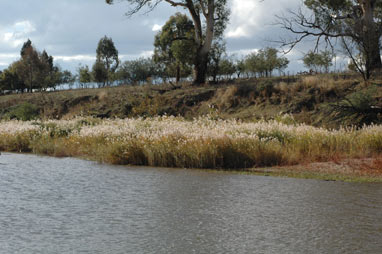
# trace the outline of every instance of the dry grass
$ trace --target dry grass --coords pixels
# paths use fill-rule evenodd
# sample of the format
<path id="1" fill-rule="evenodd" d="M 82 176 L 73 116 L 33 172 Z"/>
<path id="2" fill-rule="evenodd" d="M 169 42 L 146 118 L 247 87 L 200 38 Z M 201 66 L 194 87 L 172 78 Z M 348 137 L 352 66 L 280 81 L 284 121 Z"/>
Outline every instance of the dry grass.
<path id="1" fill-rule="evenodd" d="M 94 118 L 78 118 L 65 121 L 25 122 L 12 121 L 0 122 L 0 151 L 28 152 L 63 157 L 67 156 L 84 157 L 114 164 L 126 164 L 169 167 L 225 169 L 240 169 L 256 167 L 287 166 L 299 164 L 306 165 L 311 164 L 312 172 L 347 174 L 352 168 L 352 162 L 357 158 L 375 158 L 362 160 L 367 164 L 356 164 L 358 175 L 379 175 L 381 171 L 382 159 L 382 126 L 366 126 L 361 129 L 349 128 L 351 129 L 329 130 L 294 123 L 292 117 L 280 115 L 275 121 L 267 122 L 246 123 L 234 120 L 216 120 L 206 117 L 187 121 L 181 118 L 167 117 L 145 118 L 118 120 L 102 120 Z M 322 168 L 320 162 L 328 162 L 335 166 L 333 170 L 325 164 Z"/>

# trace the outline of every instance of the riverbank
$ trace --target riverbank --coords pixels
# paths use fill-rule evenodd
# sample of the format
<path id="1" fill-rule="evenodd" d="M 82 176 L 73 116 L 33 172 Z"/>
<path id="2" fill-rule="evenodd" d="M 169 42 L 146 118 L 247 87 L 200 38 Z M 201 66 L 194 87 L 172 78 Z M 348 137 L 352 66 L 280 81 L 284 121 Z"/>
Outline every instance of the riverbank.
<path id="1" fill-rule="evenodd" d="M 352 125 L 362 126 L 363 124 L 382 123 L 382 80 L 374 80 L 365 82 L 353 76 L 347 76 L 333 74 L 323 75 L 269 78 L 255 79 L 243 79 L 212 85 L 194 86 L 183 84 L 177 87 L 169 85 L 149 85 L 135 86 L 127 85 L 94 89 L 80 89 L 64 91 L 46 92 L 36 92 L 32 94 L 13 94 L 0 96 L 0 119 L 6 120 L 13 119 L 23 120 L 42 119 L 71 119 L 75 116 L 105 118 L 122 118 L 153 117 L 166 115 L 181 116 L 189 120 L 212 113 L 219 119 L 238 119 L 246 121 L 271 120 L 278 118 L 280 113 L 292 115 L 296 123 L 302 123 L 318 127 L 333 128 Z"/>
<path id="2" fill-rule="evenodd" d="M 281 177 L 299 178 L 308 179 L 315 179 L 327 181 L 359 182 L 382 183 L 382 157 L 379 156 L 374 158 L 358 158 L 337 160 L 326 162 L 305 163 L 293 166 L 276 167 L 257 169 L 250 169 L 249 172 L 261 175 Z"/>
<path id="3" fill-rule="evenodd" d="M 378 125 L 365 126 L 359 129 L 353 128 L 343 128 L 336 130 L 331 130 L 295 123 L 290 115 L 280 116 L 278 120 L 268 121 L 247 122 L 235 120 L 220 120 L 211 115 L 189 121 L 183 118 L 166 116 L 150 118 L 123 119 L 75 118 L 71 120 L 29 121 L 0 121 L 0 150 L 11 152 L 28 152 L 60 157 L 80 157 L 107 163 L 123 165 L 139 165 L 143 166 L 232 170 L 274 175 L 325 179 L 330 180 L 382 181 L 382 126 Z M 355 162 L 364 161 L 357 168 Z"/>

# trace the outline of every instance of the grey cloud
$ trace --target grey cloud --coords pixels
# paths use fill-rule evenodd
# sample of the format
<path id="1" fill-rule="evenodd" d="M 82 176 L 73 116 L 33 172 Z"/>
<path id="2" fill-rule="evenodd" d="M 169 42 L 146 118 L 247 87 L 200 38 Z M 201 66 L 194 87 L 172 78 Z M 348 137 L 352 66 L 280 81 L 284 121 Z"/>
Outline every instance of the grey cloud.
<path id="1" fill-rule="evenodd" d="M 78 59 L 64 59 L 63 56 L 75 56 L 79 55 L 90 56 L 95 56 L 95 52 L 99 39 L 105 35 L 112 38 L 120 54 L 130 57 L 137 57 L 143 52 L 152 51 L 155 33 L 152 29 L 154 25 L 163 25 L 172 14 L 183 9 L 176 9 L 165 3 L 161 4 L 153 11 L 145 15 L 139 13 L 129 19 L 125 16 L 128 6 L 126 1 L 122 1 L 111 6 L 105 4 L 105 0 L 52 0 L 48 1 L 34 0 L 0 0 L 0 9 L 5 10 L 0 17 L 0 31 L 4 31 L 16 23 L 22 21 L 30 21 L 36 29 L 25 36 L 31 39 L 36 47 L 40 50 L 46 49 L 52 56 L 59 56 L 56 60 L 62 67 L 74 70 L 80 63 L 91 65 L 92 61 L 88 58 Z M 296 8 L 301 4 L 301 0 L 267 0 L 262 2 L 258 0 L 230 0 L 238 3 L 248 1 L 255 1 L 256 8 L 253 12 L 256 17 L 251 19 L 251 23 L 245 27 L 249 32 L 249 37 L 227 38 L 227 50 L 232 53 L 241 50 L 247 50 L 269 46 L 277 47 L 278 45 L 270 42 L 281 36 L 286 36 L 286 32 L 279 27 L 271 25 L 275 20 L 275 15 L 280 14 L 288 8 L 292 9 Z M 4 54 L 19 54 L 20 47 L 14 48 L 1 41 L 4 35 L 0 34 L 0 63 L 11 62 L 15 58 L 5 58 Z M 238 18 L 242 13 L 233 13 L 229 29 L 240 27 L 245 20 Z M 297 63 L 291 63 L 292 69 L 303 68 Z M 301 46 L 299 50 L 304 51 L 309 46 Z M 247 11 L 246 15 L 252 16 L 252 11 Z M 297 61 L 298 57 L 294 56 L 293 61 Z M 4 65 L 0 65 L 0 69 L 4 68 Z"/>

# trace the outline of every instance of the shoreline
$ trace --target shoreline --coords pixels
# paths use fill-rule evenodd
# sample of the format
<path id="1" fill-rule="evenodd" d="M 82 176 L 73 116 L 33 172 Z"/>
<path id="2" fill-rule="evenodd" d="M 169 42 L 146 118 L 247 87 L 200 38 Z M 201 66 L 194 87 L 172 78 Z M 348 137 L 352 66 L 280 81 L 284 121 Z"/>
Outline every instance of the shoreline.
<path id="1" fill-rule="evenodd" d="M 145 166 L 171 168 L 187 168 L 250 172 L 257 174 L 347 181 L 382 181 L 382 125 L 372 125 L 359 128 L 345 128 L 337 130 L 330 130 L 302 124 L 288 124 L 278 121 L 245 122 L 236 120 L 226 120 L 216 119 L 206 116 L 189 121 L 183 118 L 163 116 L 152 118 L 118 119 L 78 118 L 67 120 L 31 121 L 0 121 L 0 151 L 39 154 L 60 157 L 84 158 L 108 164 Z M 282 117 L 283 121 L 289 118 Z"/>
<path id="2" fill-rule="evenodd" d="M 291 166 L 275 167 L 259 169 L 251 169 L 256 174 L 283 177 L 307 179 L 312 179 L 328 181 L 353 182 L 364 183 L 382 183 L 382 167 L 378 167 L 374 162 L 380 163 L 382 161 L 381 157 L 377 158 L 350 159 L 334 162 L 325 162 L 302 164 Z M 354 163 L 354 165 L 350 165 L 349 162 Z M 363 164 L 362 166 L 356 165 L 357 164 Z"/>
<path id="3" fill-rule="evenodd" d="M 108 165 L 131 167 L 138 167 L 163 168 L 177 170 L 181 169 L 225 173 L 232 173 L 254 175 L 269 177 L 275 177 L 301 179 L 340 182 L 365 183 L 382 183 L 382 168 L 377 165 L 382 163 L 382 156 L 375 158 L 351 159 L 347 159 L 338 161 L 306 163 L 290 166 L 278 166 L 258 168 L 232 169 L 186 168 L 166 167 L 147 166 L 128 164 L 112 164 L 98 161 L 94 158 L 79 156 L 81 157 L 64 157 L 45 154 L 27 153 L 5 151 L 1 151 L 0 154 L 4 153 L 24 155 L 43 156 L 53 158 L 69 158 L 81 160 L 85 160 Z"/>

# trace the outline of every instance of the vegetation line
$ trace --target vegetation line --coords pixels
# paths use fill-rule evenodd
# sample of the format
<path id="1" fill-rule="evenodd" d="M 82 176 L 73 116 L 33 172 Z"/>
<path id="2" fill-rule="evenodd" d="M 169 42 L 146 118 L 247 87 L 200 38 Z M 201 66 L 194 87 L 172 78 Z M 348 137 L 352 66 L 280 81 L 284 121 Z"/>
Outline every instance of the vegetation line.
<path id="1" fill-rule="evenodd" d="M 78 157 L 85 157 L 107 163 L 126 165 L 136 165 L 189 168 L 228 169 L 246 169 L 256 167 L 287 166 L 310 162 L 323 162 L 341 159 L 372 157 L 380 157 L 382 153 L 382 126 L 372 125 L 359 129 L 353 128 L 344 128 L 337 130 L 330 130 L 299 124 L 290 124 L 289 115 L 281 117 L 276 121 L 244 122 L 233 120 L 219 120 L 209 116 L 187 121 L 179 117 L 158 117 L 148 118 L 104 120 L 93 118 L 76 118 L 72 120 L 40 121 L 0 121 L 0 150 L 12 152 L 28 152 L 63 157 L 69 156 Z M 376 164 L 376 170 L 359 171 L 357 174 L 369 177 L 381 177 L 382 171 L 378 169 Z M 338 175 L 345 175 L 349 173 L 338 171 Z"/>

